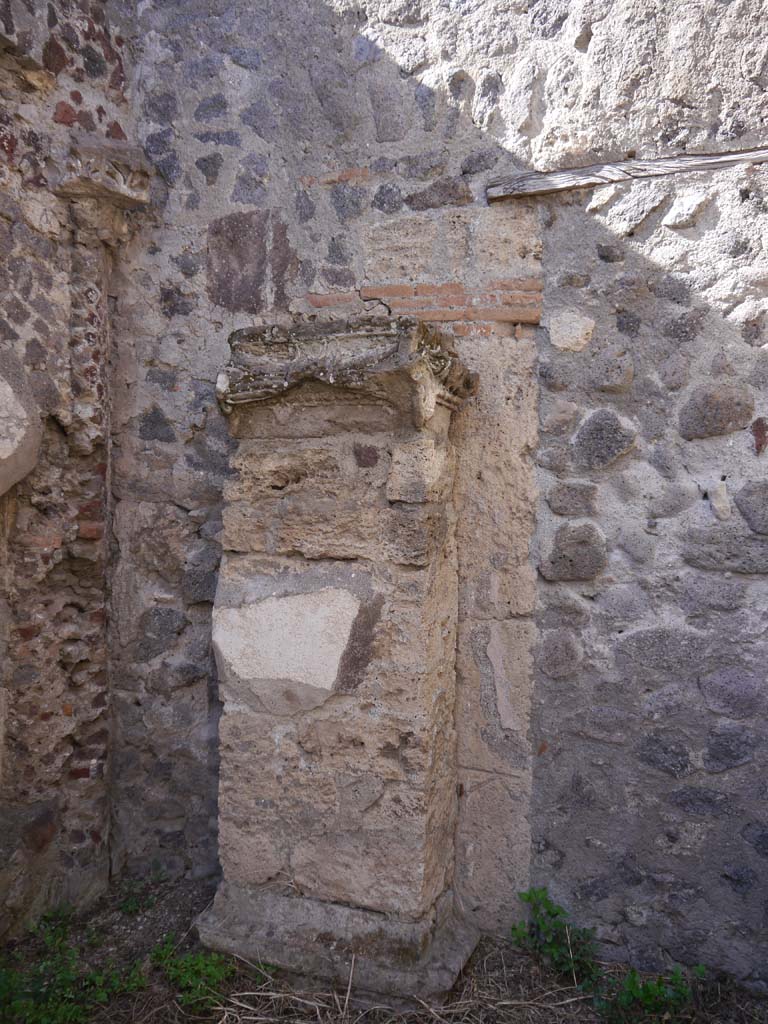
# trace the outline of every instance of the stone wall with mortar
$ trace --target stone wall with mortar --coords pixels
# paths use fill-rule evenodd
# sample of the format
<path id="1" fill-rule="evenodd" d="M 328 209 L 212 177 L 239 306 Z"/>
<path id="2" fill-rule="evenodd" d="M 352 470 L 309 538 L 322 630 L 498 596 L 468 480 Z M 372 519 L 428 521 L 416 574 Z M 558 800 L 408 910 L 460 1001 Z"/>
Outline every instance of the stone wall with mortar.
<path id="1" fill-rule="evenodd" d="M 87 179 L 70 161 L 71 146 L 99 148 L 124 137 L 130 121 L 124 87 L 123 40 L 98 3 L 59 2 L 33 10 L 25 3 L 5 3 L 0 12 L 0 348 L 2 459 L 6 466 L 13 437 L 14 403 L 20 402 L 36 435 L 32 457 L 4 485 L 0 503 L 3 591 L 0 632 L 3 655 L 0 703 L 1 772 L 0 777 L 0 937 L 58 902 L 87 902 L 106 887 L 108 873 L 109 810 L 106 779 L 109 724 L 106 621 L 108 399 L 108 284 L 111 255 L 121 232 L 111 208 L 87 197 L 72 202 L 66 184 Z"/>
<path id="2" fill-rule="evenodd" d="M 620 955 L 648 965 L 667 955 L 722 964 L 759 984 L 768 832 L 760 810 L 765 672 L 760 666 L 765 600 L 765 282 L 763 169 L 678 178 L 556 199 L 484 205 L 484 184 L 497 171 L 747 147 L 764 143 L 768 77 L 760 0 L 575 0 L 310 0 L 298 5 L 221 0 L 123 1 L 109 7 L 134 22 L 132 100 L 143 146 L 156 171 L 152 221 L 127 248 L 113 288 L 117 356 L 113 374 L 114 559 L 111 646 L 116 753 L 113 762 L 113 866 L 205 874 L 216 869 L 216 678 L 209 647 L 224 480 L 233 472 L 234 446 L 214 402 L 213 385 L 232 329 L 301 314 L 409 313 L 444 324 L 482 383 L 480 395 L 456 418 L 459 591 L 457 718 L 460 770 L 456 881 L 467 913 L 480 927 L 501 932 L 518 913 L 515 892 L 532 878 L 545 884 Z M 83 19 L 63 19 L 40 44 L 20 42 L 53 75 L 80 74 L 82 81 L 53 97 L 55 130 L 131 134 L 116 110 L 91 104 L 82 88 L 105 78 Z"/>
<path id="3" fill-rule="evenodd" d="M 530 679 L 518 654 L 533 642 L 534 575 L 527 562 L 533 520 L 534 340 L 517 326 L 539 321 L 541 301 L 539 228 L 531 206 L 485 209 L 479 173 L 495 161 L 498 147 L 471 118 L 473 91 L 462 72 L 448 90 L 422 82 L 377 39 L 363 8 L 315 2 L 303 5 L 187 2 L 142 5 L 136 95 L 142 141 L 157 170 L 156 212 L 119 296 L 117 325 L 121 363 L 115 376 L 115 529 L 120 555 L 113 583 L 115 704 L 117 712 L 116 863 L 136 870 L 156 862 L 169 872 L 214 870 L 216 863 L 216 686 L 210 654 L 211 606 L 216 582 L 223 484 L 243 463 L 213 397 L 216 374 L 226 361 L 231 330 L 302 315 L 324 318 L 405 313 L 433 321 L 455 336 L 463 360 L 483 377 L 481 395 L 456 417 L 461 573 L 459 699 L 461 711 L 459 870 L 466 905 L 475 921 L 491 926 L 505 923 L 528 876 L 529 840 L 525 815 L 530 784 L 526 734 Z M 301 513 L 300 493 L 276 481 L 273 521 L 259 542 L 273 555 Z M 327 535 L 326 546 L 312 544 L 304 556 L 324 564 L 335 534 L 308 520 L 306 536 Z M 371 540 L 356 537 L 353 516 L 348 541 L 364 554 Z"/>

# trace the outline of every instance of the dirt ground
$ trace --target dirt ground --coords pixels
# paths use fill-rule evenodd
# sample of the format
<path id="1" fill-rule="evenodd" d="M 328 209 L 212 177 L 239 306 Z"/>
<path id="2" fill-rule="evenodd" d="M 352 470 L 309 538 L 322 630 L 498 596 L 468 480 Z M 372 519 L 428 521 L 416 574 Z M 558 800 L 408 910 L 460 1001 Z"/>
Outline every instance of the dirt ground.
<path id="1" fill-rule="evenodd" d="M 172 1024 L 195 1021 L 217 1024 L 451 1024 L 583 1024 L 602 1020 L 593 1009 L 591 997 L 568 985 L 529 956 L 518 952 L 511 943 L 483 940 L 450 995 L 440 1004 L 416 1006 L 408 1011 L 381 1006 L 365 1006 L 357 999 L 353 984 L 348 991 L 300 991 L 277 973 L 270 978 L 245 963 L 236 963 L 234 973 L 217 989 L 211 1006 L 203 1012 L 183 1005 L 176 990 L 156 964 L 156 949 L 170 940 L 176 955 L 199 951 L 193 920 L 212 900 L 214 886 L 209 882 L 122 883 L 87 912 L 67 919 L 67 941 L 79 949 L 83 969 L 129 971 L 139 966 L 146 985 L 139 991 L 119 994 L 88 1016 L 92 1024 Z M 768 1024 L 768 1003 L 721 981 L 709 981 L 697 991 L 694 1005 L 680 1017 L 626 1017 L 633 1021 L 689 1021 L 693 1024 Z M 18 965 L 32 965 L 49 955 L 39 932 L 12 944 L 4 952 Z M 17 1020 L 4 1015 L 0 1005 L 0 1021 Z"/>

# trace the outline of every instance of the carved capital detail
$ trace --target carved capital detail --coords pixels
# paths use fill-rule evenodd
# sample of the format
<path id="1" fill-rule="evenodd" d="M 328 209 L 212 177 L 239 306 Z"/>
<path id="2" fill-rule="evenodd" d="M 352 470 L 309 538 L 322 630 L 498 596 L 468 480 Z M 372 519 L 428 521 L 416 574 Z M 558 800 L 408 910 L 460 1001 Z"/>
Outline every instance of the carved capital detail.
<path id="1" fill-rule="evenodd" d="M 121 209 L 134 209 L 147 206 L 149 202 L 149 170 L 141 151 L 133 147 L 105 146 L 96 147 L 73 146 L 65 160 L 58 180 L 52 191 L 61 198 L 100 200 Z"/>
<path id="2" fill-rule="evenodd" d="M 223 413 L 229 415 L 236 406 L 277 400 L 299 385 L 313 385 L 321 401 L 324 389 L 341 389 L 362 393 L 398 406 L 410 405 L 417 426 L 430 419 L 437 405 L 455 408 L 477 391 L 477 377 L 460 362 L 447 337 L 427 324 L 410 318 L 361 318 L 345 321 L 323 322 L 296 320 L 290 327 L 270 326 L 236 330 L 229 338 L 231 353 L 229 365 L 217 375 L 216 394 Z"/>

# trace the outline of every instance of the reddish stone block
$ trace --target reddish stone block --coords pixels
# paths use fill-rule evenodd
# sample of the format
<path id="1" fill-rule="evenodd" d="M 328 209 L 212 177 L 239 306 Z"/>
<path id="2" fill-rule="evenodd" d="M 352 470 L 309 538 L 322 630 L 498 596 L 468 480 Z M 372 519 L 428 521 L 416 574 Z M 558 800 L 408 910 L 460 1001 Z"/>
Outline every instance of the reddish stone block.
<path id="1" fill-rule="evenodd" d="M 328 294 L 310 293 L 307 294 L 307 299 L 310 304 L 316 308 L 323 308 L 349 304 L 355 302 L 357 298 L 357 294 L 353 292 L 341 292 Z"/>
<path id="2" fill-rule="evenodd" d="M 55 37 L 51 36 L 44 46 L 42 51 L 43 67 L 54 75 L 58 75 L 67 65 L 67 56 L 65 50 Z"/>
<path id="3" fill-rule="evenodd" d="M 56 106 L 53 117 L 55 123 L 71 126 L 77 121 L 77 113 L 71 105 L 64 101 L 59 101 Z"/>
<path id="4" fill-rule="evenodd" d="M 109 123 L 107 127 L 106 134 L 107 138 L 119 140 L 126 140 L 127 136 L 120 124 L 116 120 Z"/>
<path id="5" fill-rule="evenodd" d="M 102 538 L 104 534 L 104 524 L 101 522 L 89 521 L 79 522 L 78 533 L 79 538 L 86 540 L 98 540 Z"/>

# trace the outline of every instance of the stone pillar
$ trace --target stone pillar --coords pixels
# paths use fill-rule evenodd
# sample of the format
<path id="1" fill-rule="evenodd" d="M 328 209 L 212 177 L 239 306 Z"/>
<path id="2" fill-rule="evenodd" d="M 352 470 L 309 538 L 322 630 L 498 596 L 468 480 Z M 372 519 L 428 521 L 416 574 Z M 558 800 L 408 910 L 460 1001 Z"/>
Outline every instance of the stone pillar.
<path id="1" fill-rule="evenodd" d="M 457 566 L 452 499 L 454 457 L 448 435 L 451 413 L 477 386 L 440 334 L 407 318 L 362 320 L 240 330 L 231 336 L 232 360 L 216 389 L 240 446 L 225 494 L 223 561 L 214 608 L 213 639 L 221 681 L 220 854 L 224 876 L 213 906 L 200 921 L 201 937 L 211 947 L 346 983 L 354 961 L 355 986 L 373 992 L 424 994 L 449 989 L 472 947 L 474 939 L 458 913 L 452 891 L 457 794 L 454 718 Z"/>

